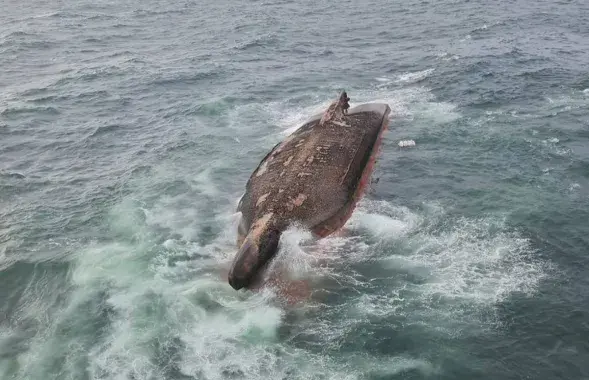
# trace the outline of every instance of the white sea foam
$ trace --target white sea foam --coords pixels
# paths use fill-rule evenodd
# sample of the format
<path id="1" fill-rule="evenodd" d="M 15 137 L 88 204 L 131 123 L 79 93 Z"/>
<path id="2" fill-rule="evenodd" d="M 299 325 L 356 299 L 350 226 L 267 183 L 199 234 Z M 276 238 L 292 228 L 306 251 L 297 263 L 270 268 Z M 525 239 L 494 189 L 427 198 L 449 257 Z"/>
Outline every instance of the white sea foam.
<path id="1" fill-rule="evenodd" d="M 408 357 L 397 357 L 386 363 L 370 359 L 346 370 L 341 368 L 328 357 L 312 358 L 304 351 L 287 346 L 277 339 L 285 310 L 272 304 L 273 292 L 267 291 L 247 295 L 233 292 L 221 278 L 202 274 L 198 265 L 178 265 L 170 268 L 166 259 L 170 254 L 163 245 L 171 245 L 168 241 L 162 243 L 161 253 L 153 252 L 151 258 L 145 258 L 148 241 L 143 246 L 120 244 L 100 246 L 83 254 L 73 277 L 74 282 L 86 290 L 77 294 L 90 296 L 92 289 L 108 286 L 110 295 L 107 302 L 116 312 L 106 339 L 92 348 L 91 373 L 112 378 L 162 376 L 161 368 L 153 364 L 153 341 L 170 342 L 174 339 L 180 340 L 178 370 L 185 375 L 213 379 L 221 379 L 232 373 L 247 379 L 263 376 L 282 376 L 295 370 L 295 378 L 304 378 L 304 373 L 315 373 L 325 371 L 329 378 L 355 378 L 358 374 L 373 371 L 383 374 L 393 374 L 410 368 L 429 373 L 433 370 L 428 362 Z M 368 204 L 354 219 L 350 229 L 363 229 L 389 240 L 393 236 L 400 238 L 417 223 L 419 218 L 407 209 L 376 202 Z M 313 244 L 306 246 L 310 241 L 310 233 L 302 228 L 294 226 L 285 233 L 275 265 L 286 264 L 287 269 L 303 276 L 315 272 L 324 276 L 337 273 L 332 269 L 315 267 L 321 257 L 313 254 Z M 323 240 L 324 247 L 358 250 L 357 261 L 362 260 L 361 252 L 368 247 L 352 235 Z M 212 253 L 230 244 L 221 237 L 203 249 Z M 128 234 L 130 228 L 117 219 L 116 225 Z M 336 325 L 331 327 L 333 334 L 346 334 Z M 389 215 L 370 214 L 378 210 L 387 210 Z M 132 227 L 135 236 L 144 236 L 139 229 Z M 120 209 L 124 221 L 132 222 L 125 217 L 128 211 Z M 211 261 L 226 260 L 223 254 Z M 296 364 L 302 361 L 307 364 L 301 366 Z M 395 221 L 394 215 L 403 218 Z"/>
<path id="2" fill-rule="evenodd" d="M 538 116 L 544 116 L 547 114 L 554 116 L 574 110 L 579 109 L 585 109 L 589 104 L 589 97 L 585 96 L 588 94 L 587 89 L 582 91 L 576 91 L 565 94 L 555 94 L 550 97 L 545 97 L 548 103 L 545 108 L 538 112 Z"/>
<path id="3" fill-rule="evenodd" d="M 10 239 L 8 241 L 0 243 L 0 270 L 3 270 L 11 266 L 17 259 L 11 255 L 6 255 L 7 251 L 17 247 L 22 243 L 16 240 Z"/>
<path id="4" fill-rule="evenodd" d="M 407 83 L 416 83 L 421 81 L 425 79 L 431 75 L 435 70 L 434 68 L 429 68 L 431 69 L 426 69 L 421 71 L 415 72 L 411 72 L 399 75 L 397 80 L 398 82 Z"/>
<path id="5" fill-rule="evenodd" d="M 479 319 L 480 314 L 492 314 L 495 306 L 515 292 L 530 295 L 534 294 L 541 280 L 547 276 L 551 269 L 550 265 L 536 259 L 529 240 L 514 231 L 510 231 L 503 219 L 489 216 L 478 219 L 460 219 L 448 228 L 441 229 L 429 227 L 431 223 L 446 216 L 437 206 L 424 214 L 393 206 L 385 202 L 364 201 L 346 227 L 352 231 L 348 237 L 326 238 L 321 242 L 323 251 L 328 251 L 332 265 L 317 270 L 322 271 L 324 276 L 338 275 L 338 268 L 344 262 L 371 262 L 389 272 L 392 279 L 404 273 L 420 279 L 416 282 L 409 281 L 396 285 L 392 281 L 389 289 L 374 293 L 360 292 L 355 304 L 349 304 L 354 316 L 368 316 L 386 317 L 394 315 L 409 315 L 415 323 L 431 324 L 435 319 L 436 329 L 446 334 L 454 334 L 458 322 L 467 325 L 475 331 L 493 327 Z M 348 268 L 349 275 L 342 277 L 345 282 L 359 289 L 370 289 L 372 279 L 352 274 Z M 358 250 L 357 234 L 377 239 Z M 343 331 L 350 327 L 340 326 Z"/>
<path id="6" fill-rule="evenodd" d="M 233 258 L 236 214 L 227 208 L 215 210 L 215 218 L 226 225 L 224 231 L 204 246 L 170 237 L 156 240 L 153 229 L 166 225 L 174 234 L 184 233 L 185 214 L 201 218 L 197 212 L 179 208 L 179 203 L 164 201 L 144 210 L 147 218 L 141 219 L 137 202 L 124 201 L 111 211 L 109 225 L 120 239 L 109 243 L 94 243 L 81 250 L 70 275 L 72 292 L 65 306 L 52 319 L 44 321 L 46 328 L 33 342 L 35 347 L 19 357 L 23 374 L 39 377 L 45 365 L 60 351 L 66 363 L 63 379 L 79 378 L 79 362 L 85 360 L 91 378 L 128 379 L 163 378 L 168 370 L 196 378 L 219 379 L 234 376 L 249 379 L 285 377 L 300 379 L 321 374 L 327 379 L 354 379 L 369 373 L 390 376 L 410 369 L 432 375 L 437 369 L 428 361 L 401 354 L 384 361 L 380 358 L 355 354 L 331 356 L 330 352 L 354 337 L 360 325 L 370 318 L 388 318 L 393 315 L 410 316 L 412 321 L 441 334 L 454 334 L 468 325 L 475 330 L 486 328 L 477 319 L 477 310 L 490 310 L 513 292 L 534 293 L 539 282 L 546 274 L 543 264 L 534 260 L 530 243 L 517 233 L 509 230 L 503 221 L 492 218 L 462 219 L 438 230 L 431 225 L 446 216 L 443 207 L 431 204 L 419 211 L 387 202 L 364 199 L 341 234 L 315 242 L 305 228 L 294 226 L 284 233 L 279 254 L 269 271 L 288 271 L 289 277 L 307 279 L 316 291 L 327 281 L 358 290 L 341 305 L 331 305 L 315 294 L 301 305 L 301 314 L 294 314 L 286 308 L 271 287 L 257 293 L 232 291 L 218 267 Z M 325 353 L 315 354 L 281 339 L 280 332 L 286 316 L 297 319 L 296 328 L 318 344 L 329 348 Z M 82 329 L 100 317 L 104 324 L 100 337 L 85 341 L 77 334 L 63 336 L 62 327 Z M 419 277 L 421 281 L 386 282 L 381 276 L 399 277 L 399 272 Z M 382 275 L 371 277 L 361 272 L 367 265 L 378 269 Z M 318 301 L 321 306 L 320 318 L 310 316 Z M 372 286 L 373 281 L 382 281 L 377 289 Z M 38 310 L 33 304 L 25 310 Z"/>
<path id="7" fill-rule="evenodd" d="M 545 139 L 541 141 L 542 145 L 548 149 L 548 150 L 557 155 L 562 156 L 567 156 L 571 154 L 572 150 L 569 148 L 560 144 L 559 145 L 560 141 L 559 139 L 555 137 L 550 137 L 552 138 Z"/>
<path id="8" fill-rule="evenodd" d="M 385 239 L 396 239 L 404 236 L 419 224 L 422 220 L 420 216 L 410 211 L 407 207 L 395 206 L 383 201 L 372 201 L 365 199 L 359 204 L 358 208 L 352 216 L 346 226 L 351 229 L 368 231 L 372 234 Z"/>
<path id="9" fill-rule="evenodd" d="M 459 55 L 453 55 L 448 52 L 441 52 L 436 54 L 436 57 L 445 61 L 457 60 L 461 58 L 460 57 Z"/>
<path id="10" fill-rule="evenodd" d="M 375 88 L 368 87 L 364 89 L 347 89 L 348 93 L 351 98 L 350 107 L 367 102 L 384 102 L 391 107 L 391 120 L 404 119 L 413 120 L 417 126 L 428 126 L 445 124 L 461 117 L 454 104 L 437 101 L 429 89 L 422 87 L 417 87 L 413 85 L 426 78 L 434 72 L 434 67 L 423 71 L 401 74 L 396 80 L 386 77 L 375 78 L 378 84 Z M 245 122 L 248 126 L 248 130 L 254 133 L 261 133 L 269 127 L 277 127 L 277 133 L 268 135 L 269 144 L 274 144 L 295 131 L 311 117 L 321 113 L 334 101 L 338 94 L 336 89 L 330 93 L 310 93 L 305 102 L 297 105 L 288 99 L 263 103 L 253 103 L 239 106 L 228 111 L 228 126 L 232 129 L 242 129 Z M 267 120 L 269 123 L 260 123 L 259 120 Z"/>
<path id="11" fill-rule="evenodd" d="M 380 84 L 374 89 L 348 90 L 351 107 L 364 103 L 387 103 L 391 108 L 390 118 L 392 123 L 401 120 L 408 120 L 412 121 L 409 132 L 416 131 L 422 128 L 429 128 L 450 123 L 462 117 L 454 104 L 437 101 L 429 89 L 423 87 L 389 88 L 393 85 L 393 81 L 385 81 L 381 77 Z M 273 102 L 264 106 L 264 111 L 272 121 L 279 129 L 278 134 L 271 137 L 273 143 L 293 133 L 307 120 L 312 116 L 324 111 L 335 98 L 337 94 L 335 91 L 332 95 L 319 96 L 315 94 L 309 97 L 314 101 L 310 105 L 293 107 L 282 102 Z M 430 69 L 420 72 L 420 76 L 428 75 L 434 70 Z"/>

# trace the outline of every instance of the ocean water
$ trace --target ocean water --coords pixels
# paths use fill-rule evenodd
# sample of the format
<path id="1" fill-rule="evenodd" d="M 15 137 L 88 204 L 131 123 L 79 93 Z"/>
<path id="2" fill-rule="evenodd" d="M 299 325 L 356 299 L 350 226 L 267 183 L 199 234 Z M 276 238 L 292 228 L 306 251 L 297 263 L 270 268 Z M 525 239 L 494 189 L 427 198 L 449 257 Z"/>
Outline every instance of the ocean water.
<path id="1" fill-rule="evenodd" d="M 331 1 L 254 0 L 249 1 L 3 1 L 0 12 L 0 379 L 216 380 L 223 379 L 589 379 L 589 2 L 516 0 L 492 2 L 479 0 Z M 393 111 L 370 189 L 340 235 L 313 242 L 306 230 L 294 226 L 284 235 L 276 262 L 307 283 L 312 295 L 295 305 L 287 304 L 271 287 L 258 292 L 235 292 L 223 277 L 236 250 L 236 204 L 253 169 L 271 147 L 332 101 L 345 88 L 354 104 L 382 100 Z"/>

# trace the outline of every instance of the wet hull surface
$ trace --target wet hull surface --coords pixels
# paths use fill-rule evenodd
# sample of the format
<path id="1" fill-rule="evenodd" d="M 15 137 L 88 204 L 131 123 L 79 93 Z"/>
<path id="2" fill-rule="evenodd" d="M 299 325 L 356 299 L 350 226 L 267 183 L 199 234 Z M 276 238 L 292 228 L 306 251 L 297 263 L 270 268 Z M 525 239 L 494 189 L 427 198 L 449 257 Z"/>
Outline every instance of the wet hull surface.
<path id="1" fill-rule="evenodd" d="M 275 146 L 262 160 L 251 176 L 246 187 L 246 192 L 239 201 L 238 210 L 242 215 L 238 230 L 238 246 L 242 244 L 252 222 L 263 214 L 276 213 L 280 215 L 287 226 L 296 224 L 310 230 L 316 239 L 329 236 L 340 230 L 351 216 L 358 201 L 362 198 L 373 172 L 384 134 L 388 128 L 390 108 L 385 104 L 365 104 L 351 109 L 343 121 L 337 121 L 326 126 L 319 126 L 320 115 L 313 117 L 283 141 Z M 266 274 L 270 262 L 258 274 L 250 289 L 259 290 L 262 286 L 269 285 L 276 289 L 288 302 L 292 303 L 308 298 L 311 287 L 303 280 L 291 281 L 286 269 L 272 271 L 269 278 Z M 302 204 L 296 202 L 304 198 Z"/>

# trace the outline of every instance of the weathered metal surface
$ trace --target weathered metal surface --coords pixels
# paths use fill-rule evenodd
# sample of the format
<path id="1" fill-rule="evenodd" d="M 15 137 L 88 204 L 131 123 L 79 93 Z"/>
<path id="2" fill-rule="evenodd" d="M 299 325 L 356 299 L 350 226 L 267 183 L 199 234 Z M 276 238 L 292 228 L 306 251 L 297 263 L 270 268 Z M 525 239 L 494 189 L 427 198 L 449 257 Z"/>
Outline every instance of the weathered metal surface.
<path id="1" fill-rule="evenodd" d="M 328 235 L 342 226 L 348 218 L 362 192 L 362 188 L 370 175 L 382 133 L 388 125 L 389 106 L 385 104 L 365 104 L 348 110 L 347 96 L 344 92 L 323 114 L 315 116 L 270 151 L 262 160 L 251 176 L 246 186 L 246 191 L 239 203 L 238 210 L 243 214 L 239 227 L 239 246 L 247 237 L 250 248 L 242 247 L 233 264 L 232 273 L 241 265 L 241 273 L 259 270 L 261 258 L 274 255 L 267 252 L 259 253 L 260 245 L 271 247 L 275 242 L 268 243 L 264 240 L 269 231 L 281 232 L 294 222 L 304 225 L 320 237 Z"/>
<path id="2" fill-rule="evenodd" d="M 237 208 L 243 215 L 242 233 L 246 234 L 253 221 L 271 212 L 278 224 L 289 223 L 296 220 L 312 229 L 319 227 L 352 201 L 362 175 L 372 153 L 385 118 L 384 109 L 380 112 L 351 110 L 349 115 L 340 120 L 327 123 L 321 127 L 317 127 L 318 120 L 308 122 L 272 150 L 261 162 L 246 185 L 246 191 Z"/>

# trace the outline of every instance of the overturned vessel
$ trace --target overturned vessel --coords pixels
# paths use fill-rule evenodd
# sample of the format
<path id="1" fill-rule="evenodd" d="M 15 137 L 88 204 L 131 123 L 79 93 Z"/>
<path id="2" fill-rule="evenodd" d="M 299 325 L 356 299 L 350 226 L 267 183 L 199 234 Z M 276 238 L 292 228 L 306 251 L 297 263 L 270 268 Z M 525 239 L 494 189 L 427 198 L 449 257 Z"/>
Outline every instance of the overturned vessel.
<path id="1" fill-rule="evenodd" d="M 235 289 L 248 288 L 261 274 L 268 263 L 277 253 L 281 233 L 294 222 L 309 228 L 316 237 L 324 237 L 336 231 L 346 223 L 364 190 L 372 172 L 383 134 L 388 126 L 389 105 L 381 103 L 366 103 L 350 109 L 348 96 L 345 91 L 324 112 L 312 118 L 275 147 L 264 157 L 247 182 L 246 190 L 239 203 L 238 210 L 242 214 L 238 229 L 238 250 L 229 272 L 229 284 Z"/>

